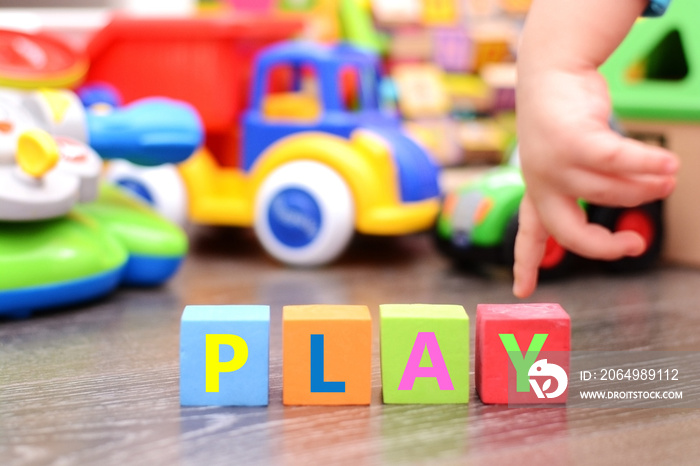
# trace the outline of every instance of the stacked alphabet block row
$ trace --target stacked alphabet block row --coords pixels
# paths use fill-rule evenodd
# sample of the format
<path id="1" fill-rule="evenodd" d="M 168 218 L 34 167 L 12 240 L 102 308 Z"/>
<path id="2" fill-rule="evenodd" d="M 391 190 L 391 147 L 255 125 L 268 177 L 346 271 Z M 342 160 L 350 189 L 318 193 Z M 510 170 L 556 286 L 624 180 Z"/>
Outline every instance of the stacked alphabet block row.
<path id="1" fill-rule="evenodd" d="M 569 315 L 557 304 L 489 305 L 478 305 L 475 360 L 476 390 L 484 404 L 505 404 L 565 403 L 569 366 L 570 330 Z M 180 392 L 182 406 L 266 406 L 269 402 L 270 307 L 263 305 L 229 305 L 225 306 L 187 306 L 182 316 L 180 346 Z M 282 316 L 283 388 L 282 402 L 286 405 L 369 405 L 371 401 L 372 321 L 369 308 L 359 305 L 306 305 L 284 307 Z M 461 305 L 389 304 L 379 308 L 381 377 L 384 403 L 417 404 L 468 403 L 470 396 L 470 332 L 469 317 Z"/>

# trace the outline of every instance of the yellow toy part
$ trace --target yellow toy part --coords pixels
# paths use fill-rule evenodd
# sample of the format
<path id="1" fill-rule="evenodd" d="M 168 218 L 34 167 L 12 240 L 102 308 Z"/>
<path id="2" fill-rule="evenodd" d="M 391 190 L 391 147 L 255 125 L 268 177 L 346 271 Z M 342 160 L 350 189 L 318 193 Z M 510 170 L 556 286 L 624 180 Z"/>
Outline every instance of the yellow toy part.
<path id="1" fill-rule="evenodd" d="M 456 74 L 444 74 L 443 84 L 453 109 L 478 113 L 488 113 L 492 108 L 494 100 L 494 92 L 479 75 Z"/>
<path id="2" fill-rule="evenodd" d="M 191 222 L 209 225 L 251 226 L 253 222 L 252 195 L 249 178 L 238 168 L 225 168 L 220 166 L 212 154 L 206 148 L 202 148 L 183 163 L 178 166 L 189 195 L 188 211 Z"/>
<path id="3" fill-rule="evenodd" d="M 343 178 L 352 192 L 356 211 L 356 229 L 359 233 L 378 235 L 398 235 L 411 233 L 429 228 L 436 217 L 439 206 L 438 200 L 434 199 L 407 204 L 400 201 L 398 178 L 390 153 L 389 144 L 383 141 L 380 136 L 365 130 L 357 130 L 349 140 L 325 133 L 302 133 L 288 137 L 271 146 L 261 157 L 254 167 L 251 176 L 251 187 L 254 193 L 271 172 L 284 164 L 300 160 L 309 160 L 318 162 L 331 168 Z"/>
<path id="4" fill-rule="evenodd" d="M 16 159 L 19 166 L 23 171 L 31 176 L 38 178 L 42 176 L 53 168 L 59 162 L 59 150 L 55 141 L 51 135 L 45 131 L 38 129 L 30 129 L 19 135 Z"/>
<path id="5" fill-rule="evenodd" d="M 455 0 L 424 0 L 423 13 L 423 23 L 429 26 L 446 26 L 453 25 L 457 22 L 459 15 L 457 4 Z"/>
<path id="6" fill-rule="evenodd" d="M 51 114 L 54 123 L 61 123 L 64 119 L 73 101 L 65 91 L 43 88 L 38 91 L 41 96 L 46 102 Z"/>
<path id="7" fill-rule="evenodd" d="M 295 92 L 281 93 L 268 95 L 263 102 L 263 112 L 266 118 L 272 121 L 278 120 L 299 121 L 314 121 L 318 120 L 321 114 L 321 109 L 318 100 L 313 96 Z"/>

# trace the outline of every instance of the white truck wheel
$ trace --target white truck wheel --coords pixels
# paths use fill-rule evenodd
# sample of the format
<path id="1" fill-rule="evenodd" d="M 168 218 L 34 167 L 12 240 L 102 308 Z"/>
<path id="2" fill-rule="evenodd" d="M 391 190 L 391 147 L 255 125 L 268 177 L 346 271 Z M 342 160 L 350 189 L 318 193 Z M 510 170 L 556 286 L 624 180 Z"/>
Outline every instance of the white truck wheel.
<path id="1" fill-rule="evenodd" d="M 146 167 L 134 164 L 124 160 L 115 160 L 110 162 L 106 171 L 106 179 L 122 187 L 128 192 L 149 205 L 156 211 L 169 220 L 181 226 L 185 225 L 187 218 L 187 192 L 183 181 L 175 165 L 168 164 L 152 167 Z"/>
<path id="2" fill-rule="evenodd" d="M 346 248 L 354 233 L 355 213 L 354 200 L 351 192 L 343 178 L 332 169 L 320 163 L 311 161 L 297 161 L 279 167 L 263 182 L 256 196 L 254 226 L 257 237 L 267 252 L 281 262 L 296 266 L 314 266 L 326 264 L 337 258 Z"/>

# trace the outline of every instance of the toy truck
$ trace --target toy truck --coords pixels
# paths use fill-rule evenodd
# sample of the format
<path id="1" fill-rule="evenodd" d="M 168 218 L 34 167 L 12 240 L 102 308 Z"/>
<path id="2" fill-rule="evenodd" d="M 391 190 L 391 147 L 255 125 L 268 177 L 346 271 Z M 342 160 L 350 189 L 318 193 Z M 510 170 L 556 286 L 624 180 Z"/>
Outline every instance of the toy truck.
<path id="1" fill-rule="evenodd" d="M 276 259 L 291 265 L 310 266 L 331 262 L 344 251 L 354 232 L 375 235 L 403 235 L 431 228 L 439 208 L 438 168 L 426 151 L 403 132 L 397 118 L 382 112 L 379 99 L 380 63 L 375 55 L 348 45 L 327 46 L 306 42 L 285 42 L 299 28 L 272 18 L 199 18 L 183 19 L 139 19 L 117 18 L 96 36 L 88 49 L 91 65 L 86 84 L 107 83 L 118 90 L 126 102 L 151 93 L 188 101 L 200 111 L 206 132 L 207 146 L 175 170 L 162 167 L 149 171 L 122 164 L 113 165 L 110 177 L 146 198 L 172 218 L 186 218 L 198 224 L 253 227 L 264 248 Z"/>

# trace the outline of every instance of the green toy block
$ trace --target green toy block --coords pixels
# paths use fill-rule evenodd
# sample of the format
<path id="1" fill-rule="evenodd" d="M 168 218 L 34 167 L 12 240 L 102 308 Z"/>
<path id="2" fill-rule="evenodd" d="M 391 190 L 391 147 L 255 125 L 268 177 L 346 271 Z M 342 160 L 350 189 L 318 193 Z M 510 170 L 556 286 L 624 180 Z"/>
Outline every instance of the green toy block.
<path id="1" fill-rule="evenodd" d="M 458 305 L 394 304 L 380 306 L 380 336 L 383 401 L 388 404 L 436 404 L 467 403 L 469 399 L 469 319 L 463 307 Z"/>

